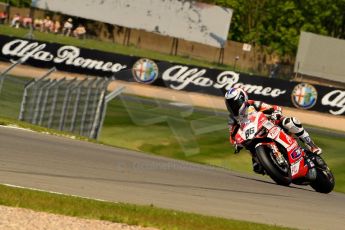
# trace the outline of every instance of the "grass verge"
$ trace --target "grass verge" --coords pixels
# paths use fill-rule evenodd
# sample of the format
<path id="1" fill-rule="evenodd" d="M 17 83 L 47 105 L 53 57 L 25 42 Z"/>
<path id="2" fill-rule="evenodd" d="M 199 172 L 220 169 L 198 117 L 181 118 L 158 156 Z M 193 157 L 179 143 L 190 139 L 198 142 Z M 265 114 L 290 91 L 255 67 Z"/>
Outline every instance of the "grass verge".
<path id="1" fill-rule="evenodd" d="M 135 225 L 155 227 L 161 229 L 180 229 L 197 230 L 201 229 L 206 230 L 221 230 L 225 229 L 242 230 L 250 229 L 261 230 L 270 230 L 291 229 L 282 227 L 228 219 L 201 215 L 159 208 L 152 206 L 143 206 L 121 203 L 115 203 L 99 201 L 88 199 L 37 191 L 26 189 L 16 188 L 0 185 L 0 204 L 2 205 L 19 207 L 31 209 L 36 211 L 40 211 L 90 219 L 96 219 L 128 224 Z"/>
<path id="2" fill-rule="evenodd" d="M 30 124 L 30 123 L 19 121 L 15 119 L 3 117 L 0 117 L 0 126 L 5 126 L 16 127 L 30 130 L 42 133 L 44 133 L 57 136 L 66 137 L 79 140 L 87 141 L 96 143 L 97 142 L 96 140 L 87 138 L 83 136 L 76 135 L 71 133 L 63 132 L 58 130 L 54 130 L 47 128 L 35 125 Z"/>

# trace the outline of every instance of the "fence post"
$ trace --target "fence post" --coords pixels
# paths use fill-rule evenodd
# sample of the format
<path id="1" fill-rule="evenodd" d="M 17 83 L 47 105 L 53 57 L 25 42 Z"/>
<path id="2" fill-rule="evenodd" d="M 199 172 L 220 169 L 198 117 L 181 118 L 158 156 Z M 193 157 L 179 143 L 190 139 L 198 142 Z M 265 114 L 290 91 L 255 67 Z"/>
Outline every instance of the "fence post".
<path id="1" fill-rule="evenodd" d="M 0 74 L 0 92 L 1 94 L 4 79 L 5 79 L 7 73 L 17 66 L 17 65 L 22 63 L 19 59 L 18 61 L 13 63 L 3 71 Z"/>
<path id="2" fill-rule="evenodd" d="M 103 106 L 107 89 L 108 86 L 111 81 L 110 79 L 106 79 L 103 83 L 101 87 L 101 91 L 97 106 L 95 110 L 95 113 L 93 117 L 93 121 L 91 125 L 91 131 L 89 137 L 92 138 L 97 138 L 97 134 L 96 129 L 99 127 L 100 121 L 101 110 Z"/>
<path id="3" fill-rule="evenodd" d="M 78 78 L 74 78 L 74 79 L 70 81 L 68 86 L 67 87 L 64 99 L 63 104 L 61 111 L 59 126 L 59 130 L 62 131 L 63 129 L 64 124 L 65 120 L 66 113 L 67 109 L 66 111 L 67 104 L 70 96 L 70 90 L 74 83 L 77 79 Z"/>
<path id="4" fill-rule="evenodd" d="M 27 84 L 26 82 L 25 88 L 26 87 L 33 84 L 38 83 L 46 78 L 52 73 L 56 71 L 56 68 L 54 67 L 50 69 L 49 69 L 44 75 L 37 80 L 38 79 L 34 79 L 30 80 Z"/>
<path id="5" fill-rule="evenodd" d="M 50 91 L 51 88 L 55 86 L 55 85 L 58 81 L 57 80 L 53 80 L 49 86 L 47 86 L 44 98 L 41 112 L 39 120 L 38 125 L 42 125 L 44 115 L 46 108 L 46 106 L 48 98 Z"/>
<path id="6" fill-rule="evenodd" d="M 88 131 L 89 131 L 88 135 L 90 138 L 93 132 L 93 128 L 95 119 L 99 105 L 100 100 L 102 100 L 102 93 L 103 95 L 105 85 L 107 85 L 108 79 L 104 78 L 95 84 L 95 93 L 93 94 L 91 112 L 90 117 L 91 122 L 88 123 Z"/>
<path id="7" fill-rule="evenodd" d="M 79 132 L 80 135 L 83 135 L 84 131 L 84 125 L 88 107 L 88 103 L 87 103 L 90 97 L 91 91 L 94 83 L 98 81 L 100 79 L 94 78 L 96 79 L 91 80 L 89 84 L 87 86 L 88 90 L 87 88 L 87 93 L 85 101 L 84 108 L 81 121 L 81 124 Z"/>
<path id="8" fill-rule="evenodd" d="M 42 97 L 42 96 L 44 89 L 52 83 L 50 79 L 49 81 L 44 84 L 39 88 L 39 92 L 35 101 L 34 111 L 34 115 L 33 115 L 31 123 L 34 124 L 36 124 L 38 116 L 38 115 L 40 111 L 41 106 L 40 105 Z"/>
<path id="9" fill-rule="evenodd" d="M 102 129 L 105 118 L 106 113 L 107 109 L 107 106 L 110 101 L 119 95 L 125 90 L 125 86 L 121 86 L 109 94 L 105 96 L 105 97 L 103 101 L 103 107 L 101 111 L 101 119 L 99 123 L 99 124 L 95 138 L 98 139 Z"/>
<path id="10" fill-rule="evenodd" d="M 24 88 L 23 98 L 22 99 L 20 111 L 18 120 L 22 121 L 23 120 L 24 120 L 25 107 L 27 102 L 28 91 L 29 87 L 30 89 L 33 85 L 34 87 L 35 81 L 30 81 Z"/>
<path id="11" fill-rule="evenodd" d="M 46 78 L 51 74 L 56 71 L 58 70 L 54 67 L 53 67 L 47 71 L 42 77 L 37 80 L 40 81 Z"/>
<path id="12" fill-rule="evenodd" d="M 74 108 L 72 116 L 71 124 L 69 132 L 74 132 L 75 127 L 75 123 L 78 110 L 80 101 L 81 88 L 82 88 L 84 83 L 89 79 L 86 78 L 78 84 L 74 89 L 73 87 L 73 91 L 75 89 L 77 89 L 77 93 L 75 101 Z"/>
<path id="13" fill-rule="evenodd" d="M 53 119 L 56 106 L 57 99 L 59 87 L 60 84 L 64 82 L 65 78 L 60 79 L 56 84 L 55 87 L 56 88 L 54 92 L 54 96 L 52 104 L 52 106 L 49 117 L 48 124 L 48 128 L 51 128 L 51 126 Z"/>

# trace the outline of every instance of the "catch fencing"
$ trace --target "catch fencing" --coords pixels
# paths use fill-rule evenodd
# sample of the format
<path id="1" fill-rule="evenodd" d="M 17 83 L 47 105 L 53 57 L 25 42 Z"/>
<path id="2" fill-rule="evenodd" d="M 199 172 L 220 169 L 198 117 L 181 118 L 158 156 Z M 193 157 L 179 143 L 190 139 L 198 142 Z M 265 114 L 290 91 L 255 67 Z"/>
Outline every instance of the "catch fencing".
<path id="1" fill-rule="evenodd" d="M 37 79 L 21 78 L 6 75 L 7 73 L 21 63 L 15 62 L 0 74 L 0 105 L 5 107 L 0 114 L 1 116 L 12 118 L 16 117 L 21 121 L 49 128 L 72 133 L 90 138 L 98 139 L 104 119 L 108 102 L 114 98 L 122 92 L 124 88 L 120 88 L 108 94 L 107 88 L 109 84 L 113 79 L 104 77 L 66 78 L 55 79 L 50 76 L 57 69 L 53 68 Z"/>

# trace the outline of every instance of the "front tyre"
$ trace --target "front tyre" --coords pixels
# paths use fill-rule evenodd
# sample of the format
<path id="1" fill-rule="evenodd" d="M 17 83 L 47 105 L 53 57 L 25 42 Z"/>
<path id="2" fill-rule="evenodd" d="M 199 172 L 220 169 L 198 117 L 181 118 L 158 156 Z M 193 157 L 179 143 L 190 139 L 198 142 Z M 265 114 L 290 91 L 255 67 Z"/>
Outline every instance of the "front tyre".
<path id="1" fill-rule="evenodd" d="M 323 193 L 330 193 L 334 188 L 335 184 L 335 180 L 333 175 L 331 171 L 328 167 L 326 163 L 324 161 L 320 156 L 314 156 L 313 162 L 315 163 L 317 175 L 315 181 L 314 181 L 310 184 L 313 189 L 318 192 Z"/>
<path id="2" fill-rule="evenodd" d="M 283 166 L 278 164 L 273 155 L 274 155 L 273 150 L 266 146 L 261 145 L 255 148 L 257 157 L 264 168 L 266 172 L 277 184 L 287 186 L 291 183 L 292 180 L 290 174 L 290 167 L 287 165 Z"/>

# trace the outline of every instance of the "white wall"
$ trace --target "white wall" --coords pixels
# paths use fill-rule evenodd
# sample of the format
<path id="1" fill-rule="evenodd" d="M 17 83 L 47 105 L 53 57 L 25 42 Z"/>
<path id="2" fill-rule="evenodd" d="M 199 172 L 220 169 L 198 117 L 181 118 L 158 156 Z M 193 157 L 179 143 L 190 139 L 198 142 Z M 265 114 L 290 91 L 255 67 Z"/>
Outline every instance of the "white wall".
<path id="1" fill-rule="evenodd" d="M 130 28 L 140 29 L 161 34 L 210 45 L 212 46 L 221 47 L 223 42 L 227 40 L 228 33 L 232 16 L 232 9 L 224 8 L 218 6 L 184 0 L 33 0 L 31 6 L 52 11 L 57 11 L 66 14 L 122 26 Z"/>
<path id="2" fill-rule="evenodd" d="M 314 76 L 334 81 L 345 82 L 345 40 L 338 39 L 330 37 L 318 35 L 312 33 L 302 32 L 300 37 L 297 55 L 294 70 L 295 72 L 311 76 Z"/>

